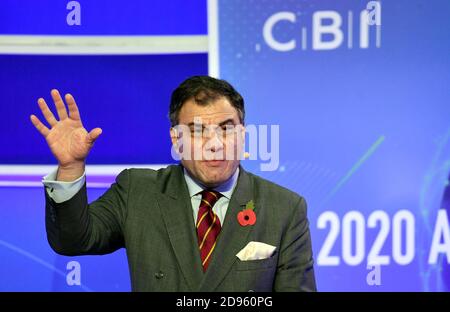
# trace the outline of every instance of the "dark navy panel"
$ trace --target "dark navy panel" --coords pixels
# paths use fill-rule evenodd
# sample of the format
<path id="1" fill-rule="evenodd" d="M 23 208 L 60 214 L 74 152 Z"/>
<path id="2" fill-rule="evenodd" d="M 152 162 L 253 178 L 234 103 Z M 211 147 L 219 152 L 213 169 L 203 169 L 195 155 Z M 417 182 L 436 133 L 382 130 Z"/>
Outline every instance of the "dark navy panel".
<path id="1" fill-rule="evenodd" d="M 90 164 L 143 163 L 173 163 L 170 152 L 169 123 L 167 115 L 171 93 L 178 84 L 191 75 L 207 75 L 207 54 L 190 54 L 185 55 L 93 56 L 34 56 L 0 55 L 0 92 L 1 96 L 0 113 L 4 120 L 0 125 L 0 144 L 1 148 L 0 163 L 7 164 L 52 164 L 54 160 L 44 140 L 29 120 L 29 115 L 34 113 L 41 117 L 36 99 L 43 97 L 51 104 L 50 90 L 55 87 L 62 93 L 72 93 L 77 101 L 85 127 L 89 130 L 95 127 L 101 127 L 104 131 L 91 152 L 88 160 Z"/>
<path id="2" fill-rule="evenodd" d="M 38 34 L 61 35 L 178 35 L 207 34 L 206 0 L 185 1 L 181 0 L 172 0 L 168 1 L 158 0 L 135 0 L 131 1 L 113 0 L 79 1 L 81 9 L 81 26 L 69 26 L 66 22 L 69 11 L 66 7 L 69 1 L 55 0 L 1 0 L 0 5 L 0 34 Z"/>

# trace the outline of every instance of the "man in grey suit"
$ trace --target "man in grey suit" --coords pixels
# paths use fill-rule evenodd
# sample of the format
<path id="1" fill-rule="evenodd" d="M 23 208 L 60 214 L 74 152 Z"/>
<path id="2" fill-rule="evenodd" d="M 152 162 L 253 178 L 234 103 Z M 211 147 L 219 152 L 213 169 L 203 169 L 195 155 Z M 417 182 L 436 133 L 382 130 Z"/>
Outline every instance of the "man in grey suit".
<path id="1" fill-rule="evenodd" d="M 245 134 L 244 123 L 244 102 L 240 94 L 226 81 L 204 76 L 194 76 L 183 82 L 172 94 L 169 116 L 171 123 L 170 135 L 174 147 L 182 162 L 157 171 L 148 169 L 128 169 L 121 172 L 108 190 L 98 199 L 88 205 L 85 180 L 85 159 L 102 130 L 98 127 L 89 132 L 83 127 L 75 100 L 69 93 L 65 97 L 69 113 L 57 89 L 51 93 L 59 117 L 58 121 L 42 98 L 37 101 L 50 129 L 33 114 L 30 120 L 45 138 L 58 163 L 58 169 L 44 177 L 46 204 L 46 226 L 48 240 L 53 250 L 60 254 L 69 256 L 111 253 L 122 247 L 126 247 L 133 291 L 316 291 L 310 235 L 305 199 L 293 192 L 245 171 L 240 165 Z"/>

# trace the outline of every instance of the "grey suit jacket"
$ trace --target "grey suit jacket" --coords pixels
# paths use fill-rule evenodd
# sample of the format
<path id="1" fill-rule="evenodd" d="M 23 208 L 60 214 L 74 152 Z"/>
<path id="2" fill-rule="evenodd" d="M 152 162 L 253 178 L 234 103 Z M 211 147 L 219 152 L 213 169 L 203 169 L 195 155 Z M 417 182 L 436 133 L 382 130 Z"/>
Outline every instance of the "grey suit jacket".
<path id="1" fill-rule="evenodd" d="M 101 254 L 110 253 L 122 247 L 126 248 L 133 291 L 316 291 L 309 227 L 305 200 L 295 193 L 247 172 L 241 167 L 237 184 L 231 199 L 221 231 L 207 271 L 203 274 L 190 200 L 181 165 L 173 165 L 157 171 L 146 169 L 128 169 L 119 174 L 114 184 L 97 200 L 88 205 L 85 185 L 71 200 L 56 204 L 46 193 L 46 225 L 48 242 L 55 252 L 66 256 Z M 235 255 L 251 241 L 263 242 L 277 247 L 275 254 L 271 257 L 263 260 L 241 261 Z M 241 226 L 237 220 L 237 214 L 250 200 L 254 200 L 257 219 L 253 226 Z"/>

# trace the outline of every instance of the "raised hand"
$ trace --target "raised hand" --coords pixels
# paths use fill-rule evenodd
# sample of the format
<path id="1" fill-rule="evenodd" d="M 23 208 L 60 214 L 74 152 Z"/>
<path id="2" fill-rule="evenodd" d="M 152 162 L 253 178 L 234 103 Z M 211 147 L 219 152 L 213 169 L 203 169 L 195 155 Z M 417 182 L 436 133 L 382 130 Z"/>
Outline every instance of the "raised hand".
<path id="1" fill-rule="evenodd" d="M 57 160 L 59 166 L 57 179 L 64 181 L 71 181 L 76 179 L 82 175 L 84 171 L 86 158 L 95 141 L 103 131 L 99 128 L 95 128 L 89 132 L 83 127 L 78 108 L 72 95 L 66 93 L 65 98 L 69 110 L 68 114 L 64 103 L 58 91 L 54 88 L 51 93 L 57 112 L 60 121 L 58 121 L 48 107 L 44 99 L 39 97 L 38 104 L 46 120 L 50 126 L 50 129 L 45 125 L 34 115 L 30 116 L 31 121 L 40 133 L 44 136 L 51 151 Z"/>

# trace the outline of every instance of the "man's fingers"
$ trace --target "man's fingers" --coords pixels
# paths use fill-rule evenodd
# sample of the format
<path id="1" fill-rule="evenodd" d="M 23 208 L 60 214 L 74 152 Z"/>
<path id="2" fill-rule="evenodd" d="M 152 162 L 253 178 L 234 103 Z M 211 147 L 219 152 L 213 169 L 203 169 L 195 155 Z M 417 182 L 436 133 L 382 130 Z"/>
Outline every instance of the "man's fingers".
<path id="1" fill-rule="evenodd" d="M 52 127 L 57 124 L 57 120 L 56 119 L 43 98 L 39 98 L 38 100 L 38 104 L 42 113 L 46 120 L 49 124 Z"/>
<path id="2" fill-rule="evenodd" d="M 65 99 L 69 109 L 69 114 L 72 119 L 76 120 L 80 120 L 80 116 L 78 108 L 76 103 L 75 100 L 71 94 L 66 94 L 65 97 Z"/>
<path id="3" fill-rule="evenodd" d="M 30 119 L 33 124 L 41 134 L 46 138 L 50 131 L 35 115 L 31 115 L 30 118 Z"/>
<path id="4" fill-rule="evenodd" d="M 87 138 L 88 142 L 92 144 L 93 144 L 98 137 L 99 137 L 102 132 L 102 129 L 100 128 L 95 128 L 89 132 Z"/>
<path id="5" fill-rule="evenodd" d="M 60 95 L 58 90 L 54 89 L 51 91 L 51 95 L 55 104 L 59 118 L 60 118 L 60 120 L 66 119 L 68 117 L 66 109 L 63 101 Z"/>

